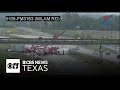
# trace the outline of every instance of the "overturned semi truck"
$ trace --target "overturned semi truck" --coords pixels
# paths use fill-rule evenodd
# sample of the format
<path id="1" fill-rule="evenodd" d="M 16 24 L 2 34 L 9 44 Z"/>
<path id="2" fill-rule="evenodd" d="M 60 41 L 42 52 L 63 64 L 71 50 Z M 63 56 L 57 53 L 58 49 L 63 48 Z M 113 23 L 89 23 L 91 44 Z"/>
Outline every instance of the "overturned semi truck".
<path id="1" fill-rule="evenodd" d="M 11 51 L 12 52 L 16 52 L 31 53 L 33 52 L 40 56 L 41 55 L 49 54 L 50 55 L 54 54 L 61 55 L 66 55 L 70 54 L 68 55 L 78 54 L 78 52 L 76 48 L 60 48 L 57 46 L 50 46 L 36 45 L 32 45 L 26 44 L 28 45 L 22 44 L 11 44 L 11 48 L 7 50 L 10 52 Z"/>
<path id="2" fill-rule="evenodd" d="M 21 44 L 11 44 L 11 48 L 8 49 L 9 52 L 19 52 L 30 53 L 34 52 L 38 54 L 38 55 L 49 54 L 56 54 L 56 52 L 58 48 L 58 47 L 53 46 L 55 47 L 51 46 L 47 46 L 39 45 L 31 45 L 27 44 L 29 45 Z"/>

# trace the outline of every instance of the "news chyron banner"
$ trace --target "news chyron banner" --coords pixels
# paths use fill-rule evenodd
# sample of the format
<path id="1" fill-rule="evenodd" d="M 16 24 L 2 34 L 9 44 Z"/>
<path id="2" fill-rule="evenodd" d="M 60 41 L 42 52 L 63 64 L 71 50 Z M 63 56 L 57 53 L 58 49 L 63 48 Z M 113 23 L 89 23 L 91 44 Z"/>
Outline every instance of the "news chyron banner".
<path id="1" fill-rule="evenodd" d="M 60 21 L 60 16 L 6 16 L 6 21 Z"/>
<path id="2" fill-rule="evenodd" d="M 120 20 L 120 12 L 101 12 L 97 13 L 93 12 L 83 12 L 62 12 L 56 13 L 52 12 L 46 13 L 27 13 L 0 13 L 0 79 L 2 74 L 5 77 L 17 77 L 15 76 L 22 77 L 40 77 L 46 75 L 89 75 L 118 75 L 120 70 L 120 64 L 119 66 L 120 58 Z"/>

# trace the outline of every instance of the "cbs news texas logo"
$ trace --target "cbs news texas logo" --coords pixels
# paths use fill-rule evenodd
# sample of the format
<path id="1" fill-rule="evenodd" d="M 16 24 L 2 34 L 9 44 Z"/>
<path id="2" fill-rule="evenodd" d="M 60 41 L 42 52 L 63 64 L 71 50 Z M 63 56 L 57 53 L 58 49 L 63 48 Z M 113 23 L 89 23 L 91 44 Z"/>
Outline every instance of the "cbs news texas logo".
<path id="1" fill-rule="evenodd" d="M 6 73 L 20 73 L 20 59 L 6 59 Z"/>
<path id="2" fill-rule="evenodd" d="M 48 66 L 47 68 L 48 62 L 47 60 L 42 61 L 44 60 L 23 60 L 21 64 L 22 64 L 23 70 L 24 71 L 29 71 L 27 72 L 32 71 L 44 71 L 44 72 L 48 71 Z M 20 59 L 6 59 L 6 73 L 20 73 Z"/>

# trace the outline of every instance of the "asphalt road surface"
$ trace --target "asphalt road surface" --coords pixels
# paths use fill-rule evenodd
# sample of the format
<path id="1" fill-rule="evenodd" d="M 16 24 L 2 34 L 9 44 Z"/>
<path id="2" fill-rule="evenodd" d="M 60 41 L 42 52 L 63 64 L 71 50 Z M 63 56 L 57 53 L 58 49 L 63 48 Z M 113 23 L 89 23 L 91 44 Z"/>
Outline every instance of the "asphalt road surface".
<path id="1" fill-rule="evenodd" d="M 86 49 L 85 47 L 81 47 L 79 44 L 78 48 L 79 46 L 80 50 L 77 51 L 81 53 L 82 53 L 96 57 L 99 57 L 99 55 L 92 54 L 95 52 L 92 50 Z M 103 53 L 103 58 L 110 60 L 110 61 L 119 62 L 119 60 L 117 58 L 117 54 L 105 55 L 105 53 Z M 35 35 L 37 36 L 29 35 L 21 35 L 15 34 L 11 34 L 11 35 L 24 38 L 37 38 L 41 36 Z M 45 38 L 52 38 L 52 35 L 47 34 L 42 32 L 38 32 L 41 33 L 42 37 Z M 66 48 L 70 48 L 77 47 L 76 45 L 59 45 L 62 49 L 63 47 Z M 62 38 L 67 38 L 65 37 L 59 37 Z M 36 33 L 38 33 L 37 31 Z M 3 37 L 2 36 L 2 38 L 3 38 Z M 107 46 L 106 45 L 106 47 L 107 47 Z M 109 47 L 109 46 L 108 45 L 108 47 Z"/>

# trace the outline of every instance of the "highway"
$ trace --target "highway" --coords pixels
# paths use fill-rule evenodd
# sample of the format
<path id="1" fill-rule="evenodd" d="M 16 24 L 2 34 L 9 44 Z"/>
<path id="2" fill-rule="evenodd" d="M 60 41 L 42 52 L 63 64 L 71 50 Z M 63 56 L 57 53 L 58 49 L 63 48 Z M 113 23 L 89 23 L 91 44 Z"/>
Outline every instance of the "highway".
<path id="1" fill-rule="evenodd" d="M 52 41 L 54 40 L 49 38 L 52 38 L 52 35 L 46 33 L 35 31 L 32 29 L 25 28 L 19 27 L 17 27 L 17 29 L 31 31 L 29 32 L 33 32 L 37 35 L 23 35 L 15 34 L 11 34 L 9 35 L 13 36 L 17 38 L 5 39 L 10 37 L 5 37 L 1 36 L 0 39 L 0 43 L 11 43 L 11 44 L 15 43 L 20 44 L 20 43 L 29 44 L 40 44 L 40 45 L 42 44 L 47 45 L 45 44 L 50 45 L 58 45 L 62 47 L 64 44 L 64 48 L 72 48 L 77 46 L 78 45 L 80 49 L 80 50 L 77 51 L 80 53 L 81 53 L 92 56 L 97 57 L 99 56 L 92 53 L 94 53 L 94 51 L 84 48 L 86 47 L 81 47 L 81 44 L 85 45 L 86 44 L 102 44 L 100 43 L 104 44 L 108 44 L 104 46 L 109 46 L 109 44 L 113 44 L 115 45 L 120 43 L 119 41 L 120 41 L 120 40 L 115 41 L 116 40 L 109 41 L 111 40 L 106 41 L 108 40 L 103 41 L 105 40 L 75 40 L 71 39 L 68 37 L 60 36 L 59 38 L 61 39 L 57 40 Z M 103 54 L 104 56 L 102 57 L 106 57 L 103 59 L 109 59 L 107 60 L 118 62 L 118 59 L 115 57 L 117 57 L 115 53 L 115 55 L 110 54 L 112 55 L 105 55 L 105 53 Z M 40 40 L 37 38 L 42 36 L 44 39 L 42 40 Z"/>
<path id="2" fill-rule="evenodd" d="M 71 45 L 72 44 L 73 45 L 88 44 L 120 44 L 120 40 L 118 39 L 111 39 L 113 40 L 109 39 L 102 40 L 100 39 L 96 39 L 86 40 L 76 39 L 78 40 L 74 39 L 56 39 L 58 40 L 50 39 L 46 38 L 45 40 L 45 38 L 41 40 L 37 38 L 0 38 L 0 43 L 24 43 L 28 44 L 29 43 L 34 44 L 32 43 L 37 44 L 49 44 L 58 45 L 62 45 L 60 44 L 66 45 L 70 44 Z"/>

